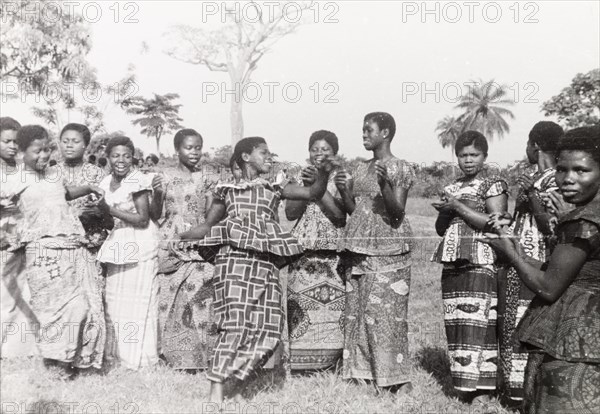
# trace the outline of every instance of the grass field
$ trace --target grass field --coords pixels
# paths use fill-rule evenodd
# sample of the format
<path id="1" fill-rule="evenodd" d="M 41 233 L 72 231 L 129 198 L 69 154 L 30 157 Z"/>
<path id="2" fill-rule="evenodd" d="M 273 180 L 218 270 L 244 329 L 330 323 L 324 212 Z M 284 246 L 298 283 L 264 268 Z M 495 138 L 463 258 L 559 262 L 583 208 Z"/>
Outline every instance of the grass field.
<path id="1" fill-rule="evenodd" d="M 430 205 L 431 199 L 409 199 L 408 213 L 417 241 L 414 257 L 409 312 L 410 364 L 413 375 L 413 392 L 403 397 L 384 391 L 379 395 L 371 385 L 350 383 L 342 380 L 335 372 L 324 372 L 311 375 L 293 375 L 283 380 L 282 375 L 265 371 L 254 379 L 245 396 L 245 402 L 237 404 L 230 401 L 222 407 L 225 413 L 451 413 L 510 413 L 496 403 L 485 406 L 470 406 L 458 402 L 451 386 L 442 315 L 442 304 L 440 286 L 441 266 L 429 262 L 429 257 L 438 240 L 433 226 L 436 212 Z M 2 413 L 198 413 L 218 413 L 220 407 L 207 403 L 208 383 L 203 373 L 191 374 L 172 370 L 162 366 L 134 372 L 119 368 L 104 375 L 86 375 L 69 382 L 60 381 L 44 369 L 39 359 L 2 360 L 1 367 L 1 389 Z"/>

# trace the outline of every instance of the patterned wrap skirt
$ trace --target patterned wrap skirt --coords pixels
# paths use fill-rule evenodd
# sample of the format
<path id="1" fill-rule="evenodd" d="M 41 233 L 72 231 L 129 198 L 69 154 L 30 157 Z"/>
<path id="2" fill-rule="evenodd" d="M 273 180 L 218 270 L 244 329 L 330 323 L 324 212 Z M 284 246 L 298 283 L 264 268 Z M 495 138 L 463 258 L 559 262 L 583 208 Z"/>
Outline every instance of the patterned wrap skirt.
<path id="1" fill-rule="evenodd" d="M 287 315 L 289 330 L 290 366 L 292 370 L 303 370 L 326 369 L 335 365 L 342 356 L 344 336 L 343 322 L 345 303 L 345 277 L 339 253 L 328 251 L 308 251 L 298 260 L 282 270 L 282 279 L 287 277 Z"/>
<path id="2" fill-rule="evenodd" d="M 31 356 L 37 354 L 35 328 L 38 322 L 29 304 L 30 294 L 24 270 L 25 262 L 25 250 L 21 248 L 15 251 L 10 251 L 6 249 L 0 250 L 0 266 L 2 270 L 2 281 L 0 285 L 0 309 L 2 333 L 0 347 L 0 358 Z"/>
<path id="3" fill-rule="evenodd" d="M 272 259 L 274 255 L 248 250 L 237 249 L 228 245 L 223 245 L 215 257 L 214 305 L 218 335 L 207 378 L 212 381 L 220 383 L 233 377 L 243 381 L 257 368 L 264 365 L 273 354 L 280 344 L 284 325 L 284 314 L 282 306 L 282 290 L 279 279 L 279 270 Z"/>
<path id="4" fill-rule="evenodd" d="M 524 314 L 535 295 L 522 283 L 514 267 L 505 267 L 498 270 L 498 320 L 499 360 L 498 368 L 499 388 L 512 400 L 523 400 L 524 376 L 528 358 L 528 353 L 520 343 L 515 336 L 516 329 Z"/>
<path id="5" fill-rule="evenodd" d="M 354 255 L 352 273 L 346 285 L 346 296 L 343 362 L 343 378 L 348 379 L 372 380 L 377 386 L 384 387 L 410 382 L 407 316 L 411 274 L 410 254 L 392 256 L 374 256 Z"/>
<path id="6" fill-rule="evenodd" d="M 571 362 L 555 359 L 548 355 L 538 351 L 530 353 L 525 373 L 524 398 L 524 412 L 528 414 L 549 414 L 558 413 L 589 414 L 600 412 L 600 365 L 596 364 L 580 362 Z"/>
<path id="7" fill-rule="evenodd" d="M 38 337 L 38 348 L 43 358 L 70 363 L 73 367 L 84 368 L 101 368 L 106 338 L 106 330 L 101 290 L 102 282 L 95 263 L 95 256 L 79 243 L 58 237 L 48 237 L 28 244 L 26 248 L 26 272 L 31 294 L 31 305 L 39 322 Z"/>
<path id="8" fill-rule="evenodd" d="M 442 292 L 444 308 L 444 320 L 451 366 L 451 373 L 454 387 L 460 391 L 470 392 L 478 390 L 492 390 L 496 388 L 498 350 L 496 328 L 497 291 L 496 270 L 491 266 L 466 264 L 461 266 L 446 264 L 442 272 Z"/>
<path id="9" fill-rule="evenodd" d="M 106 287 L 106 319 L 108 336 L 107 345 L 107 360 L 112 364 L 119 364 L 129 369 L 137 370 L 142 367 L 154 365 L 158 362 L 158 293 L 159 287 L 157 275 L 157 259 L 150 259 L 134 264 L 120 264 L 106 263 L 107 268 Z"/>
<path id="10" fill-rule="evenodd" d="M 216 339 L 216 326 L 213 302 L 214 286 L 213 282 L 214 268 L 210 263 L 195 261 L 183 262 L 174 273 L 159 274 L 160 287 L 159 302 L 160 347 L 162 355 L 171 367 L 181 369 L 206 369 L 214 348 L 214 343 Z"/>

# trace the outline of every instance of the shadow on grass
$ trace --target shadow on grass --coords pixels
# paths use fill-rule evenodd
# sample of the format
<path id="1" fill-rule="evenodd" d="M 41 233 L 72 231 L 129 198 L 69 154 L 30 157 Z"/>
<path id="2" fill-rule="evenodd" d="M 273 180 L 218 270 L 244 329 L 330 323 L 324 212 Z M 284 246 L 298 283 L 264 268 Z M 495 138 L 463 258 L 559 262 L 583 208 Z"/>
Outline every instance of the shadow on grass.
<path id="1" fill-rule="evenodd" d="M 425 370 L 426 372 L 431 373 L 436 380 L 441 386 L 444 394 L 449 397 L 458 397 L 458 394 L 452 384 L 452 379 L 450 371 L 450 362 L 447 351 L 444 347 L 427 345 L 418 350 L 414 356 L 418 366 Z"/>

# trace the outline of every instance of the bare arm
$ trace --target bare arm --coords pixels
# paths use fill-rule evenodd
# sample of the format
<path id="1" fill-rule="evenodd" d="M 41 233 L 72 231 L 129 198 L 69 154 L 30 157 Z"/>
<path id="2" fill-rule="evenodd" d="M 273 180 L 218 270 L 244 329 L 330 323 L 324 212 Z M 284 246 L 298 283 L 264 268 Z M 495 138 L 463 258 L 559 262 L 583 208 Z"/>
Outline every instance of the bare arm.
<path id="1" fill-rule="evenodd" d="M 503 254 L 517 271 L 524 284 L 538 296 L 549 302 L 554 302 L 560 297 L 572 282 L 583 266 L 589 253 L 587 241 L 577 239 L 571 244 L 559 244 L 552 253 L 546 270 L 542 271 L 542 263 L 528 258 L 516 241 L 510 241 L 505 237 L 489 240 L 492 246 Z"/>
<path id="2" fill-rule="evenodd" d="M 508 196 L 504 193 L 499 195 L 487 198 L 485 202 L 486 206 L 486 213 L 480 213 L 464 204 L 454 197 L 449 197 L 448 202 L 455 213 L 463 218 L 465 222 L 476 229 L 483 230 L 489 218 L 489 214 L 498 213 L 505 213 L 508 209 Z"/>
<path id="3" fill-rule="evenodd" d="M 321 168 L 318 171 L 317 177 L 314 183 L 308 187 L 303 187 L 293 183 L 288 184 L 283 188 L 281 193 L 283 199 L 305 200 L 312 201 L 316 201 L 321 199 L 327 190 L 327 183 L 330 172 L 331 169 Z"/>
<path id="4" fill-rule="evenodd" d="M 103 210 L 107 212 L 112 216 L 121 220 L 137 228 L 143 228 L 147 227 L 150 219 L 149 208 L 149 190 L 144 190 L 134 193 L 132 196 L 136 211 L 135 213 L 124 211 L 114 207 L 107 205 L 105 201 L 99 205 Z"/>
<path id="5" fill-rule="evenodd" d="M 104 195 L 104 191 L 98 187 L 93 185 L 84 185 L 80 186 L 66 186 L 66 200 L 69 201 L 88 195 L 93 193 L 98 195 L 101 199 Z"/>
<path id="6" fill-rule="evenodd" d="M 299 219 L 303 215 L 305 210 L 309 203 L 309 200 L 293 200 L 289 199 L 291 200 L 286 200 L 285 207 L 285 211 L 287 220 L 291 221 Z M 301 174 L 301 178 L 305 187 L 310 186 L 316 180 L 318 172 L 315 166 L 310 165 L 302 169 Z"/>
<path id="7" fill-rule="evenodd" d="M 535 191 L 528 192 L 529 203 L 534 217 L 539 230 L 545 235 L 552 235 L 552 228 L 550 224 L 555 217 L 547 211 L 544 205 L 542 200 L 537 195 Z"/>
<path id="8" fill-rule="evenodd" d="M 225 203 L 221 200 L 215 197 L 208 211 L 205 222 L 183 233 L 179 234 L 179 239 L 183 241 L 196 240 L 201 239 L 207 235 L 211 227 L 221 220 L 222 220 L 225 215 L 226 209 Z"/>
<path id="9" fill-rule="evenodd" d="M 340 194 L 340 206 L 341 210 L 347 214 L 351 215 L 355 209 L 355 200 L 353 192 L 353 182 L 350 178 L 349 174 L 345 171 L 341 171 L 336 174 L 334 178 L 335 184 Z"/>
<path id="10" fill-rule="evenodd" d="M 150 217 L 153 221 L 157 221 L 161 218 L 163 211 L 164 201 L 166 194 L 165 182 L 163 176 L 160 174 L 156 174 L 153 179 L 152 184 L 153 190 L 154 192 L 150 206 Z"/>
<path id="11" fill-rule="evenodd" d="M 452 220 L 455 216 L 453 212 L 447 208 L 443 210 L 438 210 L 439 212 L 438 216 L 435 223 L 435 228 L 438 235 L 443 237 Z M 435 205 L 433 206 L 437 209 Z"/>

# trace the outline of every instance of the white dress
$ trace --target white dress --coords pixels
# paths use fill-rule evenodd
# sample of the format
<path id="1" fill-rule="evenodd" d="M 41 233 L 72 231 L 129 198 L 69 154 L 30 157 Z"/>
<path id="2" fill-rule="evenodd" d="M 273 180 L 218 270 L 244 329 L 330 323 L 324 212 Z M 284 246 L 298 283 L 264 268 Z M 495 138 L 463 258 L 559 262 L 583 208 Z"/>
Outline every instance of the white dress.
<path id="1" fill-rule="evenodd" d="M 158 363 L 158 291 L 159 287 L 157 275 L 158 265 L 158 246 L 159 236 L 158 229 L 152 220 L 145 228 L 135 227 L 115 217 L 115 226 L 98 253 L 97 260 L 107 265 L 106 290 L 106 319 L 108 335 L 106 355 L 109 362 L 114 361 L 132 370 Z M 135 169 L 121 182 L 121 186 L 112 192 L 110 186 L 112 175 L 105 177 L 99 185 L 105 192 L 105 198 L 108 205 L 117 209 L 134 213 L 136 210 L 132 195 L 142 191 L 151 191 L 151 178 Z"/>

